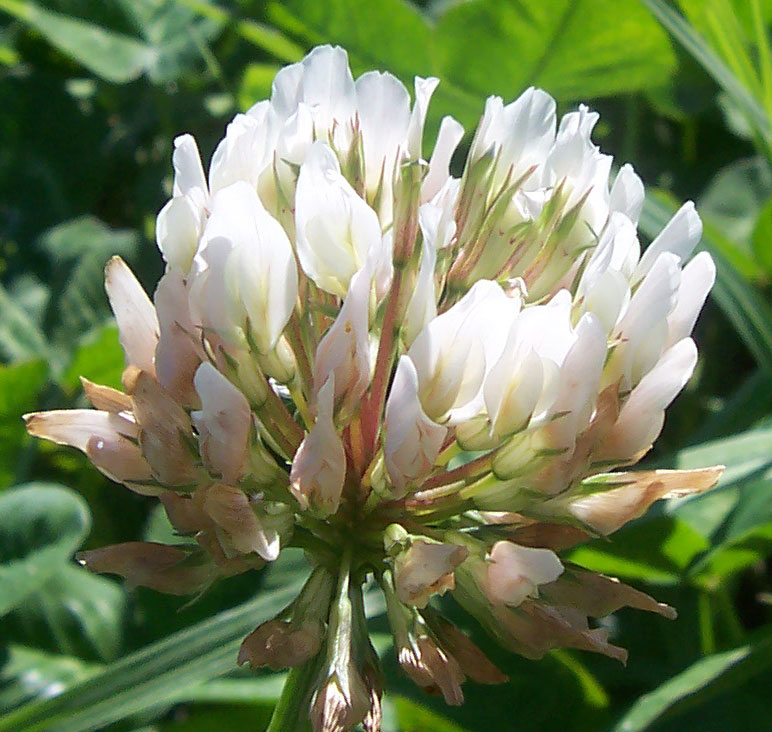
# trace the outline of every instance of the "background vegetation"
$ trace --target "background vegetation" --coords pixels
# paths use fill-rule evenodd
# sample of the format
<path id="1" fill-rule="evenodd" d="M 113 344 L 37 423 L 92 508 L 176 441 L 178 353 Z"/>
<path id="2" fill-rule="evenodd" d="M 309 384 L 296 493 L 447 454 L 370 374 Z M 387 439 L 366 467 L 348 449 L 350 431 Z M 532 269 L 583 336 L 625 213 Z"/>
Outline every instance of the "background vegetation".
<path id="1" fill-rule="evenodd" d="M 390 678 L 385 729 L 428 732 L 707 730 L 772 730 L 769 700 L 772 666 L 772 314 L 768 298 L 772 266 L 772 67 L 770 0 L 586 0 L 438 0 L 413 4 L 406 0 L 103 0 L 0 0 L 0 537 L 0 732 L 82 732 L 99 729 L 141 732 L 253 731 L 264 728 L 282 682 L 279 676 L 245 674 L 234 669 L 239 638 L 286 603 L 299 578 L 297 556 L 217 586 L 195 605 L 90 575 L 70 560 L 77 547 L 164 536 L 171 530 L 151 502 L 108 482 L 77 452 L 28 440 L 18 417 L 26 410 L 80 405 L 78 375 L 117 385 L 123 361 L 102 289 L 101 270 L 110 254 L 121 253 L 151 290 L 162 266 L 153 239 L 154 216 L 171 191 L 171 140 L 182 131 L 196 134 L 206 160 L 233 113 L 268 95 L 274 72 L 319 42 L 346 46 L 356 75 L 370 68 L 388 69 L 411 85 L 414 73 L 441 77 L 427 131 L 433 137 L 442 114 L 452 113 L 471 130 L 489 93 L 512 99 L 531 83 L 556 95 L 563 112 L 586 100 L 603 114 L 595 140 L 620 163 L 632 161 L 650 190 L 641 229 L 650 238 L 683 198 L 695 198 L 707 225 L 703 244 L 719 261 L 719 280 L 696 331 L 702 362 L 686 391 L 670 411 L 665 433 L 647 463 L 686 468 L 723 462 L 729 467 L 719 487 L 706 496 L 661 507 L 608 541 L 578 548 L 575 561 L 623 578 L 680 609 L 675 623 L 629 611 L 607 619 L 616 642 L 632 650 L 628 669 L 587 654 L 555 652 L 540 663 L 509 657 L 478 637 L 512 678 L 507 687 L 466 686 L 467 705 L 455 710 L 421 694 L 400 675 L 386 640 L 381 644 Z M 371 607 L 375 632 L 386 628 L 376 601 Z"/>

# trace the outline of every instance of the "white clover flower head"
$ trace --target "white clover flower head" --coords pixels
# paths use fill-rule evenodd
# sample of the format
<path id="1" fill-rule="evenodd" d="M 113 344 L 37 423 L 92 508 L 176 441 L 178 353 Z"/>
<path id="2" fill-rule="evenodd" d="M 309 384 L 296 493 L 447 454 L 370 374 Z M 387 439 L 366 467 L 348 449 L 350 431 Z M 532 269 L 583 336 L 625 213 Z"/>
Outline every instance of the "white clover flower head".
<path id="1" fill-rule="evenodd" d="M 590 620 L 627 605 L 671 616 L 673 611 L 637 591 L 560 559 L 560 552 L 593 536 L 610 534 L 661 498 L 709 489 L 722 470 L 623 472 L 645 454 L 662 429 L 665 410 L 688 380 L 698 358 L 690 333 L 716 275 L 706 253 L 690 258 L 702 232 L 699 216 L 687 202 L 642 255 L 637 230 L 644 186 L 628 164 L 611 178 L 611 161 L 590 139 L 598 115 L 581 106 L 557 123 L 553 98 L 533 88 L 509 104 L 489 98 L 460 178 L 451 174 L 450 161 L 464 133 L 458 121 L 445 117 L 431 157 L 422 148 L 423 126 L 437 79 L 416 79 L 414 100 L 395 76 L 370 71 L 354 81 L 343 49 L 323 45 L 276 75 L 271 96 L 231 121 L 206 173 L 191 135 L 175 139 L 173 196 L 158 215 L 157 242 L 167 266 L 151 301 L 120 259 L 109 262 L 105 281 L 126 357 L 125 392 L 83 381 L 94 410 L 51 411 L 26 416 L 30 433 L 83 450 L 103 473 L 136 492 L 159 497 L 182 540 L 178 546 L 134 543 L 82 553 L 85 566 L 177 595 L 202 591 L 216 579 L 272 563 L 286 546 L 304 547 L 315 568 L 294 604 L 246 638 L 238 660 L 276 668 L 311 664 L 306 693 L 315 730 L 379 729 L 381 676 L 366 630 L 362 584 L 373 579 L 382 588 L 401 665 L 421 687 L 441 691 L 449 703 L 461 703 L 463 680 L 498 683 L 505 678 L 442 613 L 439 595 L 449 592 L 508 648 L 533 659 L 560 645 L 625 657 Z"/>

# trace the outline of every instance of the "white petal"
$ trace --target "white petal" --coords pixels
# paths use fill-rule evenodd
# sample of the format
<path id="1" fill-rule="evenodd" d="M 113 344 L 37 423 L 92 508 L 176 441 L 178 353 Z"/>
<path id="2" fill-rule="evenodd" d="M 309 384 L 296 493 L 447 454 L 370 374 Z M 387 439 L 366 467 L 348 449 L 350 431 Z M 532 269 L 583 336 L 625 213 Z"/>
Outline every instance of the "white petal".
<path id="1" fill-rule="evenodd" d="M 437 257 L 434 245 L 424 232 L 421 259 L 413 293 L 405 313 L 403 337 L 406 345 L 410 346 L 420 331 L 437 316 L 434 271 Z"/>
<path id="2" fill-rule="evenodd" d="M 212 194 L 237 181 L 246 181 L 256 187 L 260 172 L 271 162 L 273 148 L 277 132 L 275 119 L 270 115 L 270 110 L 264 110 L 263 119 L 259 120 L 255 116 L 240 114 L 228 125 L 225 136 L 216 148 L 211 161 L 209 173 L 209 186 Z"/>
<path id="3" fill-rule="evenodd" d="M 317 139 L 325 140 L 335 125 L 336 130 L 335 141 L 341 145 L 338 149 L 343 149 L 345 134 L 350 131 L 350 122 L 356 110 L 356 93 L 353 78 L 349 69 L 347 53 L 343 48 L 326 45 L 314 48 L 303 60 L 302 101 L 312 109 Z"/>
<path id="4" fill-rule="evenodd" d="M 409 123 L 407 145 L 408 152 L 410 159 L 415 160 L 422 158 L 422 142 L 424 126 L 429 103 L 440 80 L 432 76 L 427 78 L 415 77 L 415 101 Z"/>
<path id="5" fill-rule="evenodd" d="M 253 337 L 259 350 L 265 354 L 274 348 L 295 306 L 298 282 L 295 260 L 291 245 L 283 228 L 263 207 L 253 187 L 244 182 L 237 182 L 217 193 L 212 219 L 222 217 L 221 235 L 230 241 L 230 250 L 226 267 L 227 293 L 234 312 L 243 312 L 249 319 Z"/>
<path id="6" fill-rule="evenodd" d="M 508 308 L 509 299 L 495 282 L 480 279 L 462 299 L 447 311 L 428 323 L 415 339 L 408 352 L 417 371 L 421 403 L 428 416 L 436 421 L 461 419 L 461 414 L 454 414 L 454 410 L 464 410 L 480 396 L 486 363 L 486 353 L 495 351 L 498 343 L 505 341 L 506 331 L 501 334 L 501 321 L 492 324 L 489 312 Z"/>
<path id="7" fill-rule="evenodd" d="M 155 351 L 159 336 L 159 326 L 155 308 L 142 287 L 126 263 L 120 257 L 114 256 L 108 263 L 105 270 L 105 286 L 110 303 L 118 325 L 120 343 L 124 351 L 127 365 L 133 365 L 152 374 L 155 373 L 154 363 Z"/>
<path id="8" fill-rule="evenodd" d="M 675 307 L 668 317 L 668 346 L 690 335 L 698 315 L 715 281 L 716 275 L 716 267 L 710 255 L 706 252 L 700 252 L 683 269 Z"/>
<path id="9" fill-rule="evenodd" d="M 609 206 L 611 212 L 623 212 L 633 223 L 637 225 L 644 201 L 645 195 L 644 187 L 640 178 L 634 171 L 631 165 L 625 164 L 620 169 L 611 188 Z"/>
<path id="10" fill-rule="evenodd" d="M 449 168 L 453 154 L 464 134 L 463 126 L 449 115 L 442 119 L 439 131 L 430 162 L 428 172 L 422 184 L 421 195 L 421 202 L 430 201 L 440 190 L 450 174 Z"/>
<path id="11" fill-rule="evenodd" d="M 243 394 L 209 362 L 204 362 L 199 366 L 194 379 L 195 388 L 201 400 L 202 409 L 191 413 L 192 420 L 198 432 L 201 454 L 208 468 L 213 472 L 221 475 L 226 482 L 233 482 L 241 476 L 247 453 L 247 446 L 252 419 L 249 405 Z"/>
<path id="12" fill-rule="evenodd" d="M 208 190 L 199 152 L 195 139 L 189 133 L 175 138 L 172 160 L 175 173 L 173 192 L 174 196 L 186 195 L 196 188 L 206 194 Z"/>
<path id="13" fill-rule="evenodd" d="M 398 494 L 403 494 L 407 483 L 423 476 L 430 470 L 440 451 L 448 429 L 430 420 L 423 410 L 418 395 L 418 376 L 414 365 L 409 356 L 403 355 L 399 361 L 387 401 L 385 411 L 385 444 L 384 451 L 386 467 L 392 483 Z"/>
<path id="14" fill-rule="evenodd" d="M 377 215 L 342 176 L 337 158 L 327 144 L 316 141 L 312 146 L 301 169 L 296 190 L 296 208 L 297 252 L 303 270 L 321 289 L 341 297 L 345 296 L 351 277 L 367 261 L 369 249 L 382 246 L 382 237 Z"/>
<path id="15" fill-rule="evenodd" d="M 196 252 L 203 225 L 202 211 L 197 208 L 193 199 L 188 196 L 176 196 L 167 202 L 158 215 L 156 225 L 156 240 L 159 249 L 170 266 L 184 275 L 188 273 L 194 256 Z"/>
<path id="16" fill-rule="evenodd" d="M 622 408 L 614 428 L 602 448 L 602 455 L 610 459 L 627 459 L 648 448 L 658 436 L 664 421 L 664 411 L 685 385 L 692 373 L 697 361 L 697 351 L 693 341 L 689 338 L 685 338 L 666 351 L 652 370 L 644 376 L 632 392 Z"/>
<path id="17" fill-rule="evenodd" d="M 680 263 L 690 256 L 702 236 L 702 223 L 692 202 L 687 202 L 677 212 L 645 251 L 635 272 L 633 279 L 633 284 L 639 281 L 651 270 L 661 253 L 670 252 L 674 254 Z"/>
<path id="18" fill-rule="evenodd" d="M 357 106 L 365 165 L 365 181 L 368 194 L 374 195 L 382 179 L 385 191 L 381 194 L 390 199 L 396 162 L 401 155 L 401 148 L 405 143 L 410 116 L 410 97 L 403 84 L 391 74 L 372 71 L 364 74 L 356 80 Z"/>

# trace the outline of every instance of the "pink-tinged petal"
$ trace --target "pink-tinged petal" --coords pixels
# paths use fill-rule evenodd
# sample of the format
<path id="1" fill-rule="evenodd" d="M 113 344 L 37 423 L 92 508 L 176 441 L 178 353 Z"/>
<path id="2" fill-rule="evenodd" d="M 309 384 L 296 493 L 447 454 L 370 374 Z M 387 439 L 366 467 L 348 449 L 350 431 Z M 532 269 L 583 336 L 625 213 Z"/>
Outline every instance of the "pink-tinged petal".
<path id="1" fill-rule="evenodd" d="M 94 436 L 87 443 L 85 453 L 91 461 L 101 472 L 114 481 L 122 483 L 135 492 L 142 495 L 157 496 L 163 489 L 155 485 L 149 484 L 152 479 L 152 472 L 150 466 L 144 458 L 140 449 L 134 442 L 120 436 L 110 439 Z"/>
<path id="2" fill-rule="evenodd" d="M 156 350 L 155 361 L 156 374 L 159 382 L 176 400 L 185 405 L 197 405 L 198 399 L 193 383 L 194 375 L 203 358 L 200 330 L 195 327 L 190 316 L 188 286 L 181 274 L 172 270 L 162 276 L 155 291 L 154 298 L 159 320 L 160 334 Z"/>
<path id="3" fill-rule="evenodd" d="M 592 572 L 571 569 L 553 583 L 545 585 L 539 590 L 542 596 L 552 604 L 560 606 L 573 607 L 590 617 L 599 618 L 605 617 L 625 606 L 659 614 L 670 619 L 676 619 L 677 613 L 672 607 L 658 602 L 648 595 L 620 582 L 619 580 Z"/>
<path id="4" fill-rule="evenodd" d="M 468 557 L 468 550 L 462 546 L 427 541 L 419 538 L 411 539 L 409 547 L 398 554 L 394 561 L 394 581 L 397 598 L 405 604 L 421 608 L 426 607 L 432 595 L 444 593 L 455 588 L 453 571 Z"/>
<path id="5" fill-rule="evenodd" d="M 331 515 L 337 511 L 341 498 L 346 468 L 346 456 L 342 441 L 336 430 L 333 420 L 335 378 L 332 374 L 319 391 L 317 398 L 317 413 L 315 422 L 311 430 L 306 436 L 294 456 L 290 476 L 290 487 L 293 494 L 303 509 L 310 507 L 317 513 L 323 516 Z"/>
<path id="6" fill-rule="evenodd" d="M 616 531 L 626 523 L 643 515 L 655 500 L 678 497 L 704 492 L 715 486 L 724 470 L 723 465 L 709 468 L 693 470 L 664 470 L 612 473 L 607 475 L 612 484 L 621 486 L 607 491 L 594 493 L 570 502 L 569 509 L 570 513 L 598 533 L 608 535 Z"/>
<path id="7" fill-rule="evenodd" d="M 159 334 L 159 326 L 155 308 L 142 287 L 128 266 L 121 258 L 116 256 L 109 261 L 105 270 L 105 286 L 110 303 L 118 325 L 120 342 L 125 354 L 126 364 L 135 366 L 152 374 L 155 373 L 154 360 Z"/>
<path id="8" fill-rule="evenodd" d="M 450 622 L 438 614 L 432 621 L 432 629 L 443 647 L 456 661 L 464 674 L 477 683 L 488 684 L 499 684 L 507 681 L 508 677 L 499 670 L 467 635 Z"/>
<path id="9" fill-rule="evenodd" d="M 498 541 L 492 548 L 486 574 L 486 593 L 494 604 L 502 604 L 515 607 L 521 604 L 526 597 L 536 595 L 539 585 L 554 582 L 563 572 L 564 568 L 556 554 L 549 549 L 525 547 L 506 541 Z"/>
<path id="10" fill-rule="evenodd" d="M 409 356 L 403 355 L 400 359 L 386 404 L 385 413 L 385 441 L 384 454 L 387 471 L 397 495 L 404 495 L 408 483 L 418 480 L 430 471 L 440 451 L 448 430 L 427 417 L 421 405 L 418 395 L 418 376 L 414 365 Z"/>
<path id="11" fill-rule="evenodd" d="M 334 375 L 334 403 L 346 411 L 350 411 L 358 402 L 366 390 L 370 380 L 369 304 L 372 278 L 368 267 L 364 267 L 352 277 L 346 298 L 334 322 L 317 346 L 314 367 L 314 386 L 317 393 L 327 384 L 330 377 Z M 338 403 L 344 399 L 344 406 Z"/>
<path id="12" fill-rule="evenodd" d="M 208 362 L 204 362 L 199 367 L 195 375 L 194 384 L 201 401 L 202 409 L 191 413 L 192 419 L 198 433 L 200 451 L 205 464 L 212 473 L 221 475 L 225 482 L 234 482 L 243 474 L 252 419 L 250 407 L 244 395 L 224 376 Z"/>
<path id="13" fill-rule="evenodd" d="M 24 418 L 28 432 L 33 436 L 53 441 L 58 444 L 75 447 L 85 453 L 89 442 L 94 437 L 107 441 L 111 441 L 123 436 L 136 440 L 139 430 L 135 423 L 117 414 L 105 411 L 79 409 L 75 410 L 57 410 L 25 414 Z"/>

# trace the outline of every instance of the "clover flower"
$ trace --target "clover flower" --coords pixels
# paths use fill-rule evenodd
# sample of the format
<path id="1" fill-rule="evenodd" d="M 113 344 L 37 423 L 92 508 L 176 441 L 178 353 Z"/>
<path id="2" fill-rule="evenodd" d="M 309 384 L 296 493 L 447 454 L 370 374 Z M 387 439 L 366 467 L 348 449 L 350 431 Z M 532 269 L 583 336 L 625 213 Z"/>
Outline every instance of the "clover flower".
<path id="1" fill-rule="evenodd" d="M 448 704 L 461 704 L 464 679 L 497 684 L 506 678 L 444 614 L 437 597 L 447 592 L 503 646 L 532 659 L 561 646 L 626 658 L 591 621 L 627 605 L 673 618 L 676 612 L 635 589 L 570 563 L 560 553 L 589 538 L 611 534 L 659 499 L 702 491 L 714 485 L 722 469 L 629 471 L 658 437 L 667 407 L 689 379 L 698 355 L 689 334 L 716 276 L 709 254 L 691 255 L 702 232 L 693 204 L 684 205 L 642 255 L 636 229 L 645 190 L 629 164 L 611 175 L 611 160 L 590 141 L 598 115 L 583 106 L 556 122 L 555 101 L 534 87 L 509 104 L 489 98 L 459 179 L 450 173 L 450 161 L 464 133 L 459 123 L 446 116 L 428 162 L 422 148 L 424 120 L 437 79 L 416 79 L 414 103 L 401 83 L 388 73 L 369 72 L 353 80 L 345 51 L 325 45 L 277 74 L 271 97 L 231 121 L 205 175 L 195 141 L 189 134 L 175 139 L 173 196 L 157 216 L 157 242 L 167 266 L 151 302 L 126 265 L 116 257 L 107 264 L 106 285 L 125 353 L 124 392 L 82 381 L 94 409 L 27 414 L 31 434 L 80 448 L 105 475 L 142 495 L 158 496 L 180 538 L 174 546 L 133 542 L 82 553 L 88 568 L 173 594 L 201 593 L 218 579 L 270 563 L 288 546 L 303 547 L 313 568 L 301 593 L 280 615 L 259 626 L 242 644 L 239 663 L 305 669 L 297 703 L 305 703 L 316 731 L 380 728 L 381 673 L 366 628 L 362 588 L 375 584 L 383 591 L 399 663 L 420 687 L 441 692 Z"/>

